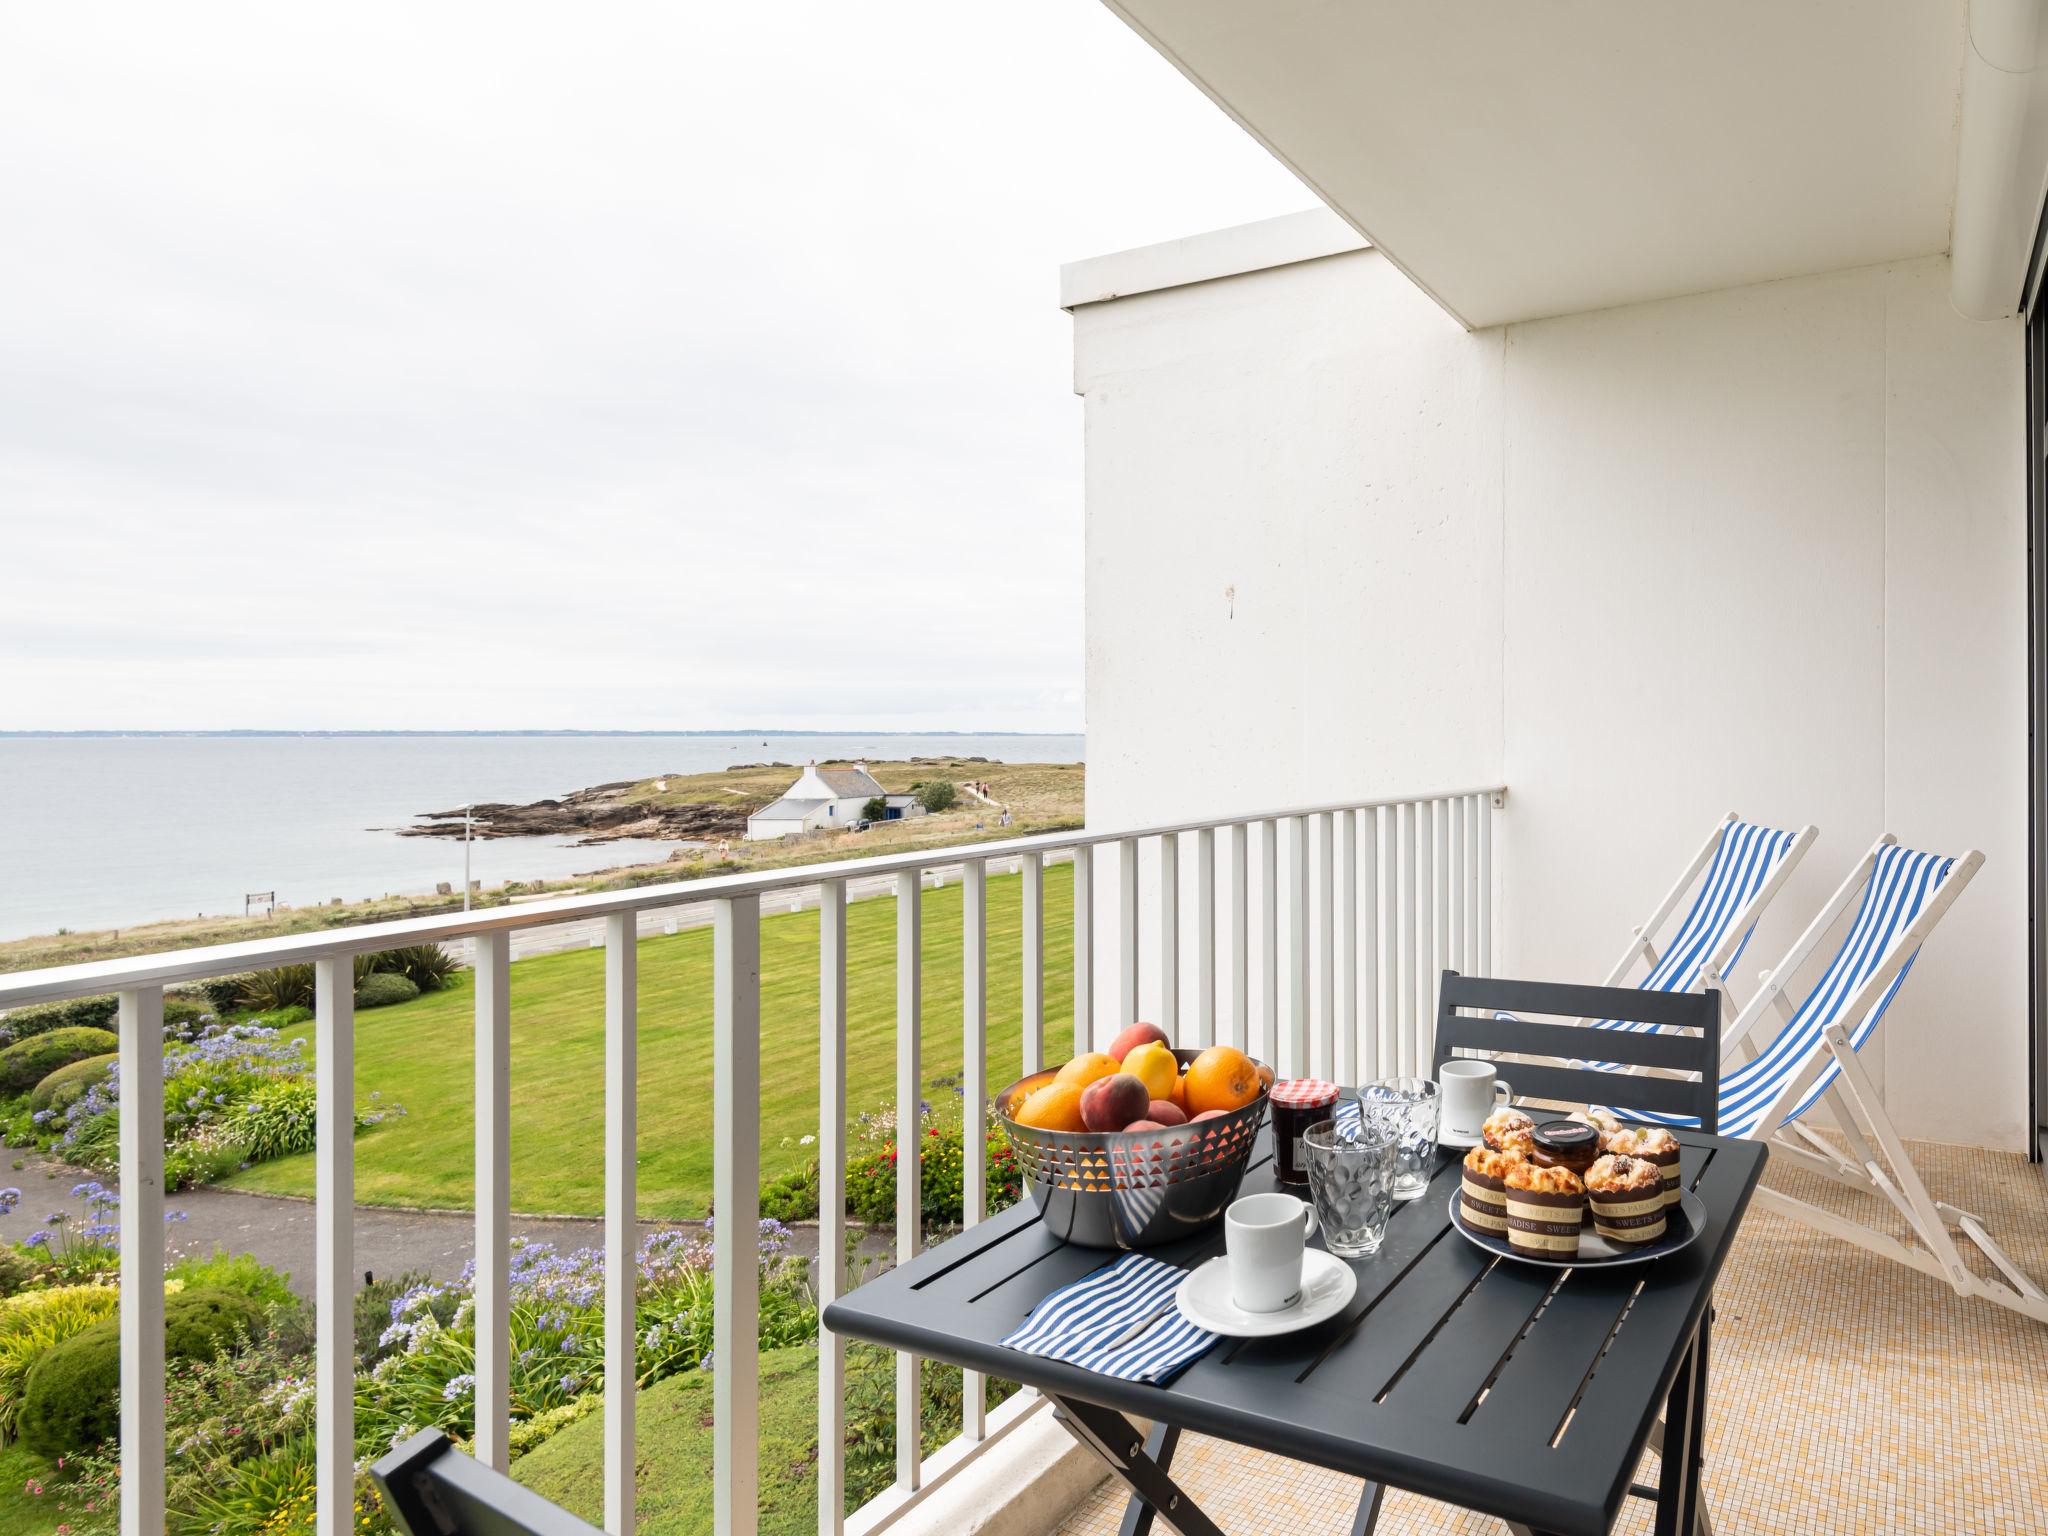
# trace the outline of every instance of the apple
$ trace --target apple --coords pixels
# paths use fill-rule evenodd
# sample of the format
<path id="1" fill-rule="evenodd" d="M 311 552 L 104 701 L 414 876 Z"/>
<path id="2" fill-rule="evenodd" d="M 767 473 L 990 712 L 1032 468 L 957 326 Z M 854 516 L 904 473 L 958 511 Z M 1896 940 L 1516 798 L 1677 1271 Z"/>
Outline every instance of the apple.
<path id="1" fill-rule="evenodd" d="M 1128 1026 L 1115 1037 L 1107 1048 L 1107 1053 L 1121 1063 L 1129 1052 L 1144 1044 L 1155 1041 L 1170 1047 L 1170 1042 L 1166 1034 L 1156 1025 L 1145 1022 L 1137 1022 Z"/>
<path id="2" fill-rule="evenodd" d="M 1132 1122 L 1123 1129 L 1128 1132 L 1160 1131 L 1166 1128 L 1165 1124 L 1151 1119 L 1141 1119 Z"/>
<path id="3" fill-rule="evenodd" d="M 1145 1114 L 1149 1103 L 1149 1096 L 1142 1081 L 1132 1074 L 1118 1073 L 1097 1080 L 1084 1088 L 1080 1101 L 1080 1110 L 1084 1125 L 1091 1130 L 1101 1132 L 1120 1131 Z"/>
<path id="4" fill-rule="evenodd" d="M 1155 1099 L 1150 1102 L 1147 1113 L 1150 1120 L 1165 1126 L 1172 1126 L 1186 1123 L 1187 1117 L 1182 1109 L 1169 1101 Z"/>

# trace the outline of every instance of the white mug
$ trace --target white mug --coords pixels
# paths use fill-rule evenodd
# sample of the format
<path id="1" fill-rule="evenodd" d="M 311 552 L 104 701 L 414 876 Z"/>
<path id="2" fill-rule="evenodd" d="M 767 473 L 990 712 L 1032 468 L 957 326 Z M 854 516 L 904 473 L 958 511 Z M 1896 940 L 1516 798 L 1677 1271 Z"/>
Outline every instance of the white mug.
<path id="1" fill-rule="evenodd" d="M 1314 1207 L 1285 1193 L 1266 1193 L 1239 1198 L 1225 1212 L 1226 1245 L 1232 1300 L 1245 1312 L 1266 1313 L 1280 1311 L 1294 1304 L 1301 1292 L 1305 1241 L 1318 1227 Z"/>
<path id="2" fill-rule="evenodd" d="M 1477 1135 L 1495 1107 L 1511 1102 L 1510 1084 L 1496 1077 L 1494 1065 L 1490 1061 L 1460 1058 L 1444 1062 L 1438 1076 L 1442 1100 L 1443 1121 L 1446 1129 L 1460 1135 Z"/>

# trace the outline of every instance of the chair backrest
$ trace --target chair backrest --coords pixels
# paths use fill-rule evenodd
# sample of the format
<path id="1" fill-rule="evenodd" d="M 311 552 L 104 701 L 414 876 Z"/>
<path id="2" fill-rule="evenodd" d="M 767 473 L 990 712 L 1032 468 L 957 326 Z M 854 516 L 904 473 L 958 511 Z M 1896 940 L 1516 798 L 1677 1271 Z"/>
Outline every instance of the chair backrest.
<path id="1" fill-rule="evenodd" d="M 1450 970 L 1442 975 L 1434 1052 L 1434 1071 L 1459 1051 L 1517 1056 L 1499 1067 L 1519 1098 L 1612 1107 L 1623 1117 L 1685 1116 L 1712 1133 L 1717 1125 L 1721 1008 L 1718 992 L 1655 991 L 1463 976 Z M 1557 1020 L 1615 1019 L 1619 1033 L 1599 1039 L 1600 1066 L 1582 1060 L 1591 1053 L 1585 1023 L 1542 1022 L 1528 1015 L 1547 1015 Z M 1641 1075 L 1613 1069 L 1642 1066 L 1689 1076 Z"/>
<path id="2" fill-rule="evenodd" d="M 502 1474 L 459 1452 L 442 1432 L 428 1429 L 413 1436 L 373 1464 L 370 1473 L 396 1526 L 407 1536 L 605 1536 L 601 1531 Z"/>
<path id="3" fill-rule="evenodd" d="M 1709 866 L 1700 881 L 1692 903 L 1661 957 L 1638 986 L 1645 991 L 1690 991 L 1706 963 L 1717 960 L 1723 974 L 1732 968 L 1752 936 L 1761 907 L 1758 897 L 1780 872 L 1779 866 L 1795 851 L 1802 853 L 1809 839 L 1790 832 L 1731 819 L 1723 824 Z"/>

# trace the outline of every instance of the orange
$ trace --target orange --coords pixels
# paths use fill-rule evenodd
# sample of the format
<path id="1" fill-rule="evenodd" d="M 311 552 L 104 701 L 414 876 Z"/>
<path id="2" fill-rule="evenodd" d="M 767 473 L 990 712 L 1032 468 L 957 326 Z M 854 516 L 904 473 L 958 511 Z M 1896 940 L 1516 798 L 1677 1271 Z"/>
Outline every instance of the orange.
<path id="1" fill-rule="evenodd" d="M 1144 1083 L 1149 1100 L 1169 1100 L 1180 1071 L 1179 1064 L 1172 1051 L 1162 1043 L 1154 1041 L 1132 1048 L 1123 1059 L 1120 1070 L 1137 1077 Z"/>
<path id="2" fill-rule="evenodd" d="M 1059 1069 L 1055 1079 L 1057 1083 L 1083 1087 L 1101 1078 L 1113 1075 L 1124 1069 L 1115 1057 L 1103 1052 L 1089 1052 L 1075 1057 Z"/>
<path id="3" fill-rule="evenodd" d="M 1080 1108 L 1083 1084 L 1063 1083 L 1057 1080 L 1033 1092 L 1016 1112 L 1015 1119 L 1020 1125 L 1043 1130 L 1067 1132 L 1077 1132 L 1084 1129 Z"/>
<path id="4" fill-rule="evenodd" d="M 1187 1080 L 1184 1073 L 1177 1073 L 1171 1089 L 1169 1101 L 1186 1114 L 1190 1114 L 1186 1099 Z"/>
<path id="5" fill-rule="evenodd" d="M 1229 1046 L 1214 1046 L 1202 1052 L 1187 1070 L 1185 1098 L 1191 1116 L 1208 1110 L 1229 1111 L 1244 1107 L 1258 1098 L 1264 1087 L 1257 1065 L 1241 1051 Z"/>

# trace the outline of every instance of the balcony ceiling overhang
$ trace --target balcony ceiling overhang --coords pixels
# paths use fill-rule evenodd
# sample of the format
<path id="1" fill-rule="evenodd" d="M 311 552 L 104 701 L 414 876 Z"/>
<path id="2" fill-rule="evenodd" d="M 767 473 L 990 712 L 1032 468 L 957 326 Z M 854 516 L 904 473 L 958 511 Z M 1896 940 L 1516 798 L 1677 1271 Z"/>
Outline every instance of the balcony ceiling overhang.
<path id="1" fill-rule="evenodd" d="M 1105 2 L 1463 324 L 1478 327 L 1942 252 L 1949 248 L 1965 29 L 1963 0 L 1729 0 L 1704 6 L 1617 0 L 1259 0 L 1109 0 Z"/>

